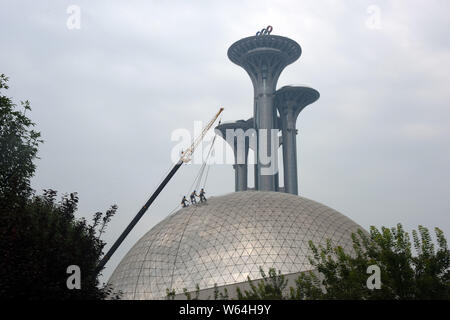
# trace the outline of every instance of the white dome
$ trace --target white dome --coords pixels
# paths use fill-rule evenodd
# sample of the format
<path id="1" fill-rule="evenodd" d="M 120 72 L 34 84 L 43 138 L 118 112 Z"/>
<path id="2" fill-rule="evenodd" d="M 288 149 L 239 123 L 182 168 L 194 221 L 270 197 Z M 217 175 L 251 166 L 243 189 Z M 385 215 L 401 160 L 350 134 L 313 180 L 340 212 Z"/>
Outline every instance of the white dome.
<path id="1" fill-rule="evenodd" d="M 115 291 L 121 291 L 124 299 L 160 299 L 166 297 L 166 289 L 174 289 L 178 293 L 182 293 L 184 287 L 189 291 L 195 291 L 196 283 L 202 289 L 245 282 L 248 275 L 252 279 L 261 278 L 259 269 L 275 268 L 285 274 L 295 273 L 312 269 L 307 257 L 312 255 L 307 241 L 311 240 L 317 245 L 326 243 L 326 239 L 331 239 L 335 245 L 339 245 L 348 250 L 352 250 L 351 234 L 362 228 L 350 219 L 329 207 L 308 199 L 290 194 L 278 192 L 245 191 L 210 198 L 206 204 L 201 204 L 182 209 L 164 219 L 143 236 L 126 255 L 117 267 L 109 280 Z"/>

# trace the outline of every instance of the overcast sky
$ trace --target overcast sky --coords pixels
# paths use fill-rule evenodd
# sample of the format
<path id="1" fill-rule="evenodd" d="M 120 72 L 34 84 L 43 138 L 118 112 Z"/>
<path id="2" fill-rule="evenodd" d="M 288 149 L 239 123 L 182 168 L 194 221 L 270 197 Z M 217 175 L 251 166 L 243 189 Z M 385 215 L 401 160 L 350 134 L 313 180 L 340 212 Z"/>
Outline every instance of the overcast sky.
<path id="1" fill-rule="evenodd" d="M 37 173 L 32 185 L 38 192 L 51 187 L 62 193 L 77 191 L 80 198 L 79 215 L 87 217 L 114 204 L 120 207 L 104 238 L 110 244 L 114 241 L 151 194 L 171 164 L 170 152 L 177 143 L 171 140 L 171 132 L 182 127 L 193 131 L 194 121 L 208 121 L 221 106 L 225 107 L 223 121 L 250 118 L 253 111 L 253 91 L 251 81 L 245 71 L 227 60 L 227 49 L 235 41 L 254 34 L 269 24 L 273 26 L 273 34 L 286 36 L 298 42 L 303 50 L 301 58 L 283 71 L 277 88 L 290 84 L 304 84 L 319 90 L 321 98 L 302 112 L 297 122 L 298 134 L 299 187 L 301 195 L 336 209 L 366 228 L 370 226 L 395 226 L 399 221 L 409 230 L 421 224 L 431 228 L 439 226 L 450 236 L 450 25 L 448 0 L 344 1 L 119 1 L 34 1 L 0 0 L 0 72 L 10 77 L 9 95 L 17 101 L 29 99 L 33 109 L 31 115 L 46 142 L 40 148 Z M 182 195 L 187 193 L 200 165 L 190 165 L 181 169 L 113 257 L 104 273 L 106 280 L 122 257 L 141 236 L 178 206 Z M 211 166 L 207 187 L 208 196 L 222 195 L 234 191 L 233 170 L 230 165 Z M 69 5 L 77 5 L 81 12 L 80 29 L 67 27 Z"/>

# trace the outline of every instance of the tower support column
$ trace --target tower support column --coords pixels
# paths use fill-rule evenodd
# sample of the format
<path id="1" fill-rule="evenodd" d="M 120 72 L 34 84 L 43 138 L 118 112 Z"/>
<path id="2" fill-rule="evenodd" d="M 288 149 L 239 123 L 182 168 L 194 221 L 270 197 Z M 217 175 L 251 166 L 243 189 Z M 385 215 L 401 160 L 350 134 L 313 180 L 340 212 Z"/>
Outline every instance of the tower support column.
<path id="1" fill-rule="evenodd" d="M 295 122 L 291 121 L 294 117 L 293 110 L 291 109 L 286 109 L 286 114 L 282 115 L 282 125 L 283 147 L 283 156 L 284 178 L 284 192 L 298 195 L 298 185 L 297 162 L 296 133 Z"/>
<path id="2" fill-rule="evenodd" d="M 256 115 L 255 115 L 258 139 L 257 138 L 258 148 L 257 158 L 258 170 L 258 189 L 264 191 L 276 191 L 276 180 L 278 169 L 278 163 L 277 159 L 278 155 L 277 150 L 278 135 L 277 134 L 278 130 L 275 123 L 276 118 L 276 110 L 273 106 L 275 88 L 273 82 L 263 78 L 262 84 L 259 89 L 263 90 L 258 95 L 256 101 Z"/>
<path id="3" fill-rule="evenodd" d="M 248 163 L 249 141 L 249 137 L 247 131 L 251 126 L 250 121 L 240 120 L 239 121 L 228 123 L 224 123 L 219 125 L 215 128 L 221 135 L 224 140 L 232 147 L 234 155 L 234 163 L 233 167 L 235 172 L 235 192 L 248 190 Z"/>
<path id="4" fill-rule="evenodd" d="M 237 178 L 236 191 L 246 191 L 248 188 L 248 179 L 247 177 L 248 173 L 247 168 L 247 164 L 237 164 L 236 167 L 237 174 Z"/>
<path id="5" fill-rule="evenodd" d="M 296 122 L 299 114 L 306 106 L 316 101 L 321 96 L 317 90 L 307 87 L 300 87 L 286 86 L 276 92 L 275 104 L 280 114 L 283 142 L 283 156 L 284 178 L 284 192 L 298 195 L 299 190 L 298 185 L 297 152 L 297 144 L 296 137 L 297 133 L 296 126 Z"/>

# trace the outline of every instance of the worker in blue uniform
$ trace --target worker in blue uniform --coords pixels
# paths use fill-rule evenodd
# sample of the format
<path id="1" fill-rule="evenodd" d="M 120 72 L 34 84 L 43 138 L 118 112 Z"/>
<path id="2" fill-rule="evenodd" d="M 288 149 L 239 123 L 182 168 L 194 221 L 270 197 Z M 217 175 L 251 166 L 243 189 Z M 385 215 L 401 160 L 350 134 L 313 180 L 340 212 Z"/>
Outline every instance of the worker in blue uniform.
<path id="1" fill-rule="evenodd" d="M 199 196 L 196 194 L 196 190 L 195 190 L 191 193 L 190 198 L 191 204 L 195 204 L 197 203 L 196 198 L 197 197 Z"/>
<path id="2" fill-rule="evenodd" d="M 184 197 L 182 198 L 181 203 L 182 207 L 187 207 L 189 206 L 188 201 L 186 198 L 186 196 L 182 196 Z"/>
<path id="3" fill-rule="evenodd" d="M 200 191 L 199 195 L 200 197 L 200 202 L 206 202 L 207 200 L 205 196 L 206 191 L 205 193 L 204 189 L 203 187 Z"/>

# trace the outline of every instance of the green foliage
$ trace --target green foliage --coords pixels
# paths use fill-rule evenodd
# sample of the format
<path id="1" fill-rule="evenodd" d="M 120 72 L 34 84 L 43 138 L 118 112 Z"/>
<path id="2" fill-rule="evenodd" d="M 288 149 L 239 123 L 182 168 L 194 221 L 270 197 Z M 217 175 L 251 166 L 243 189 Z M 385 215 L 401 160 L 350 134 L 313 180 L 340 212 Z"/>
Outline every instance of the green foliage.
<path id="1" fill-rule="evenodd" d="M 166 292 L 166 300 L 174 300 L 176 294 L 174 289 L 170 290 L 167 287 Z"/>
<path id="2" fill-rule="evenodd" d="M 213 299 L 216 300 L 229 300 L 228 292 L 226 288 L 225 287 L 222 293 L 219 289 L 217 285 L 218 284 L 214 284 Z M 195 296 L 193 298 L 191 293 L 185 288 L 183 288 L 183 293 L 186 298 L 186 300 L 199 300 L 200 292 L 200 288 L 198 283 L 196 286 Z M 166 288 L 166 300 L 174 300 L 176 295 L 176 291 L 174 289 L 170 290 L 171 289 Z M 208 300 L 212 297 L 208 296 L 206 300 Z"/>
<path id="3" fill-rule="evenodd" d="M 227 288 L 224 288 L 223 292 L 220 292 L 219 288 L 218 288 L 217 284 L 214 284 L 214 300 L 229 300 L 229 297 Z"/>
<path id="4" fill-rule="evenodd" d="M 40 138 L 40 133 L 33 130 L 35 124 L 26 116 L 26 112 L 31 110 L 29 101 L 20 101 L 21 108 L 18 111 L 17 106 L 9 97 L 3 95 L 3 90 L 9 89 L 7 83 L 8 79 L 3 73 L 0 76 L 0 207 L 4 207 L 10 205 L 19 205 L 23 204 L 23 200 L 30 196 L 32 192 L 30 185 L 30 179 L 33 175 L 36 167 L 33 161 L 37 158 L 38 146 L 42 141 Z"/>
<path id="5" fill-rule="evenodd" d="M 200 289 L 198 284 L 196 284 L 196 288 L 195 295 L 196 296 L 192 297 L 191 293 L 185 288 L 184 287 L 183 292 L 187 300 L 199 300 Z"/>
<path id="6" fill-rule="evenodd" d="M 77 209 L 78 198 L 76 194 L 64 195 L 59 202 L 55 201 L 56 192 L 52 190 L 45 190 L 44 195 L 34 197 L 28 201 L 24 208 L 6 212 L 1 212 L 0 237 L 0 251 L 2 258 L 0 262 L 0 298 L 43 299 L 102 299 L 113 291 L 108 287 L 100 288 L 95 270 L 105 244 L 99 237 L 95 225 L 88 225 L 85 219 L 74 219 L 74 214 Z M 66 270 L 69 265 L 78 265 L 81 270 L 81 290 L 68 290 L 66 284 L 67 276 Z M 110 209 L 115 211 L 115 206 Z"/>
<path id="7" fill-rule="evenodd" d="M 296 281 L 296 287 L 290 287 L 289 299 L 294 300 L 317 300 L 321 298 L 323 293 L 322 293 L 320 281 L 317 275 L 313 272 L 309 271 L 309 272 L 302 273 Z"/>
<path id="8" fill-rule="evenodd" d="M 419 232 L 413 230 L 414 247 L 417 255 L 413 254 L 409 234 L 403 230 L 402 225 L 398 224 L 395 228 L 388 228 L 382 227 L 381 231 L 372 226 L 369 234 L 362 231 L 352 235 L 354 252 L 348 254 L 340 247 L 333 247 L 329 240 L 326 246 L 316 247 L 311 241 L 310 244 L 313 254 L 309 261 L 318 273 L 304 273 L 296 280 L 296 288 L 291 288 L 291 298 L 296 299 L 438 299 L 450 299 L 450 254 L 443 232 L 436 227 L 435 232 L 439 248 L 436 250 L 427 227 L 419 226 Z M 367 288 L 367 268 L 371 265 L 377 265 L 381 272 L 381 288 L 371 290 Z"/>
<path id="9" fill-rule="evenodd" d="M 33 191 L 30 186 L 30 181 L 35 171 L 35 165 L 33 161 L 37 158 L 38 146 L 42 141 L 39 133 L 33 130 L 34 123 L 26 116 L 26 112 L 31 110 L 29 101 L 21 102 L 22 110 L 18 111 L 10 98 L 0 94 L 0 299 L 56 300 L 65 299 L 89 299 L 118 298 L 119 294 L 113 293 L 112 288 L 105 286 L 100 289 L 96 269 L 105 244 L 100 238 L 112 216 L 117 212 L 117 206 L 112 206 L 105 214 L 98 212 L 94 215 L 93 223 L 89 225 L 85 219 L 75 219 L 78 202 L 77 193 L 64 194 L 59 202 L 57 199 L 57 192 L 53 190 L 44 190 L 43 196 L 33 196 Z M 67 267 L 71 265 L 78 265 L 81 271 L 81 290 L 69 290 L 66 283 L 68 276 Z M 0 89 L 8 89 L 6 77 L 2 74 L 0 78 Z"/>
<path id="10" fill-rule="evenodd" d="M 270 268 L 267 276 L 264 271 L 261 267 L 260 269 L 262 279 L 258 281 L 256 285 L 254 283 L 249 277 L 248 282 L 251 290 L 244 290 L 244 293 L 238 286 L 237 291 L 238 300 L 278 300 L 283 299 L 283 294 L 285 290 L 287 285 L 287 281 L 279 270 L 278 274 L 274 268 Z"/>

